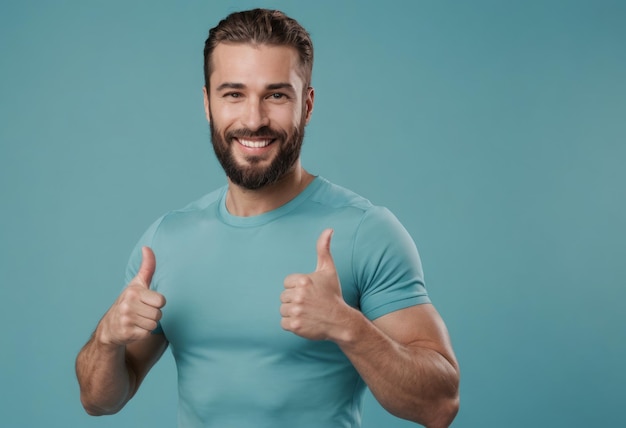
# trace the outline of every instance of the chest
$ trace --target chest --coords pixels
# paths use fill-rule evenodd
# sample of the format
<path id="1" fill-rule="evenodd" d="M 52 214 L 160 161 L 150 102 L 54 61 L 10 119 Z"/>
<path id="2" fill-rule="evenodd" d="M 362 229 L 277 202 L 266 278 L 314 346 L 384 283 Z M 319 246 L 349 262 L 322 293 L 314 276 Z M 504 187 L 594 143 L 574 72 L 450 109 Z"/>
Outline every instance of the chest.
<path id="1" fill-rule="evenodd" d="M 280 322 L 280 296 L 284 288 L 283 282 L 286 276 L 293 273 L 309 273 L 315 269 L 317 255 L 315 249 L 318 232 L 295 234 L 275 234 L 265 231 L 218 230 L 182 235 L 178 240 L 170 241 L 166 247 L 154 249 L 157 255 L 157 271 L 154 278 L 155 288 L 166 297 L 167 303 L 163 311 L 162 327 L 173 348 L 199 349 L 209 343 L 227 348 L 236 347 L 244 344 L 261 349 L 265 347 L 285 350 L 300 348 L 306 343 L 281 329 Z M 350 305 L 358 307 L 358 293 L 352 278 L 348 247 L 339 234 L 339 239 L 334 238 L 332 249 L 340 278 L 344 298 Z"/>

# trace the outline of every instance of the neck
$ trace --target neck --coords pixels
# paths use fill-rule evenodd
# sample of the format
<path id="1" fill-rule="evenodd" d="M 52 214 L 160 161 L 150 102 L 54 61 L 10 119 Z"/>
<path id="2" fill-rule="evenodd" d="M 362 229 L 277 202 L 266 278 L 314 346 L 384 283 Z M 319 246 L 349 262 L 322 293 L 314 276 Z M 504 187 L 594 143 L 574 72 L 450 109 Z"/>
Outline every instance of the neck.
<path id="1" fill-rule="evenodd" d="M 276 209 L 292 200 L 306 188 L 315 177 L 304 170 L 298 162 L 293 169 L 276 182 L 259 189 L 253 190 L 246 189 L 234 184 L 229 180 L 228 191 L 226 197 L 226 208 L 232 215 L 244 217 L 259 215 Z"/>

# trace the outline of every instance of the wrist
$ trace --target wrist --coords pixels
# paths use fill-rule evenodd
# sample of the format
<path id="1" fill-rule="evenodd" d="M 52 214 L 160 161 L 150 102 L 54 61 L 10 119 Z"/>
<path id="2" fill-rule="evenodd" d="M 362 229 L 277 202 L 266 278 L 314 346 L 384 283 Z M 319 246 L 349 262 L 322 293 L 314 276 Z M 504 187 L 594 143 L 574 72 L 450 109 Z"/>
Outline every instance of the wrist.
<path id="1" fill-rule="evenodd" d="M 125 347 L 114 341 L 112 337 L 109 333 L 109 330 L 106 325 L 106 321 L 104 318 L 97 327 L 95 331 L 93 336 L 93 340 L 98 347 L 104 350 L 108 350 L 108 351 L 113 352 L 121 348 Z"/>
<path id="2" fill-rule="evenodd" d="M 338 326 L 330 340 L 336 343 L 342 348 L 353 346 L 359 339 L 361 337 L 365 327 L 365 324 L 369 322 L 361 312 L 351 307 L 346 304 L 345 312 L 341 317 Z"/>

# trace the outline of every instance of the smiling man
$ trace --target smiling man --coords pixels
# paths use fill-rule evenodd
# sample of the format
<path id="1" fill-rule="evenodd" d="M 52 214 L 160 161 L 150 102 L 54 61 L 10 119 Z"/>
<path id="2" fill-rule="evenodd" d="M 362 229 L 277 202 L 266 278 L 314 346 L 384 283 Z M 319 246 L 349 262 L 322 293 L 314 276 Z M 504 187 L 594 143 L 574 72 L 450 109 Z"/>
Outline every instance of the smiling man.
<path id="1" fill-rule="evenodd" d="M 226 173 L 228 184 L 181 209 L 167 213 L 147 229 L 131 256 L 127 271 L 127 285 L 76 359 L 83 406 L 92 415 L 112 414 L 120 410 L 138 390 L 143 379 L 169 345 L 177 363 L 179 390 L 179 427 L 360 427 L 363 396 L 366 386 L 389 413 L 432 427 L 448 427 L 458 410 L 458 367 L 444 324 L 426 294 L 418 252 L 408 233 L 388 210 L 306 171 L 299 162 L 305 127 L 314 109 L 314 91 L 311 85 L 313 49 L 309 34 L 294 20 L 277 11 L 257 9 L 231 14 L 210 31 L 205 47 L 204 103 L 215 153 Z"/>
<path id="2" fill-rule="evenodd" d="M 288 201 L 310 183 L 313 177 L 302 169 L 299 163 L 300 151 L 304 135 L 304 128 L 310 119 L 313 107 L 314 90 L 309 86 L 310 73 L 301 72 L 298 53 L 294 47 L 262 44 L 235 44 L 222 42 L 215 46 L 207 59 L 209 70 L 208 82 L 204 90 L 205 109 L 210 125 L 214 150 L 231 184 L 232 193 L 241 189 L 261 192 L 271 199 L 286 191 L 282 203 Z M 254 203 L 248 208 L 256 212 L 234 212 L 239 215 L 257 214 L 269 210 Z M 293 177 L 302 185 L 290 190 Z M 269 209 L 282 205 L 267 200 L 271 205 Z M 276 184 L 283 189 L 279 192 L 275 191 Z M 283 188 L 280 183 L 288 184 Z"/>

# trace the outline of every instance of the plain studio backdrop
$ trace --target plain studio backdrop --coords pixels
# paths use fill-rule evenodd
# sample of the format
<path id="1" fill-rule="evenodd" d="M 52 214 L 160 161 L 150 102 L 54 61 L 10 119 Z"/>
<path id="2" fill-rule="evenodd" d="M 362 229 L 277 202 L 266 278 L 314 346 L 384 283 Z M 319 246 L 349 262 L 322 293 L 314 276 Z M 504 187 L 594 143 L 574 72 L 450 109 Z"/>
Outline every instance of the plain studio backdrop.
<path id="1" fill-rule="evenodd" d="M 122 288 L 126 259 L 144 229 L 164 212 L 177 208 L 226 183 L 212 152 L 202 104 L 202 48 L 209 28 L 232 11 L 258 6 L 282 9 L 309 29 L 317 51 L 312 83 L 316 89 L 315 112 L 306 132 L 303 157 L 304 167 L 393 210 L 415 239 L 422 256 L 429 293 L 448 325 L 462 370 L 462 405 L 454 427 L 622 427 L 626 377 L 626 242 L 626 5 L 619 1 L 310 1 L 12 1 L 0 4 L 0 327 L 0 427 L 171 427 L 176 425 L 176 368 L 169 351 L 151 373 L 135 398 L 115 417 L 92 418 L 81 409 L 74 371 L 74 357 Z M 414 426 L 388 415 L 368 395 L 362 424 L 365 428 Z"/>

